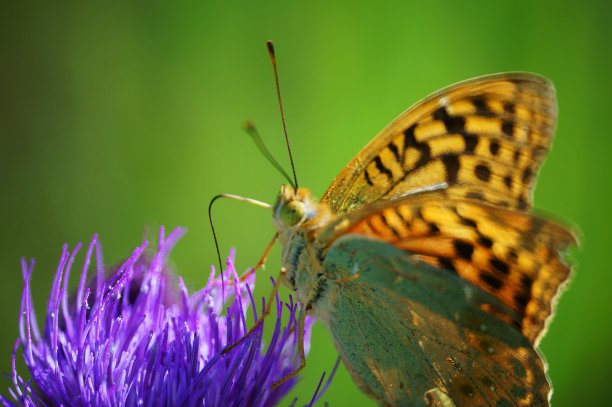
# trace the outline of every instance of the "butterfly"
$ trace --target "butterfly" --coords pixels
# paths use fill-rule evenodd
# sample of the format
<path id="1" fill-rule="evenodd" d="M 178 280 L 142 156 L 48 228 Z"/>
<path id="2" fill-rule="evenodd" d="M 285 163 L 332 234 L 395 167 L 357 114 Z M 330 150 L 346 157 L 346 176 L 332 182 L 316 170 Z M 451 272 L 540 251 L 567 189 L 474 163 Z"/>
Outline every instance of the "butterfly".
<path id="1" fill-rule="evenodd" d="M 577 243 L 572 232 L 564 226 L 532 213 L 532 192 L 539 166 L 551 145 L 557 117 L 555 89 L 549 80 L 531 73 L 503 73 L 466 80 L 435 93 L 408 109 L 377 135 L 337 176 L 319 202 L 308 189 L 292 185 L 282 186 L 273 209 L 273 222 L 282 246 L 283 282 L 294 291 L 301 306 L 329 328 L 341 358 L 358 386 L 381 405 L 442 406 L 523 406 L 548 405 L 551 393 L 545 362 L 536 349 L 554 310 L 555 301 L 572 270 L 563 257 L 568 247 Z"/>

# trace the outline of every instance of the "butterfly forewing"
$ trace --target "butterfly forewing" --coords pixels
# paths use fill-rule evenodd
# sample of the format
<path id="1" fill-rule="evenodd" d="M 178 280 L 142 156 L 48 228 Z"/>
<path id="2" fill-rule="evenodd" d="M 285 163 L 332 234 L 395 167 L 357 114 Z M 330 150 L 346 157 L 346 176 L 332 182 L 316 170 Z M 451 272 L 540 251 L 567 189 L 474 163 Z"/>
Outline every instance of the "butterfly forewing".
<path id="1" fill-rule="evenodd" d="M 387 200 L 433 188 L 448 188 L 465 197 L 475 198 L 506 207 L 526 209 L 531 206 L 532 187 L 541 161 L 550 144 L 556 121 L 556 102 L 554 88 L 550 82 L 534 74 L 520 73 L 509 73 L 482 77 L 458 84 L 432 95 L 403 113 L 367 145 L 347 166 L 334 181 L 322 199 L 338 215 L 380 200 Z"/>

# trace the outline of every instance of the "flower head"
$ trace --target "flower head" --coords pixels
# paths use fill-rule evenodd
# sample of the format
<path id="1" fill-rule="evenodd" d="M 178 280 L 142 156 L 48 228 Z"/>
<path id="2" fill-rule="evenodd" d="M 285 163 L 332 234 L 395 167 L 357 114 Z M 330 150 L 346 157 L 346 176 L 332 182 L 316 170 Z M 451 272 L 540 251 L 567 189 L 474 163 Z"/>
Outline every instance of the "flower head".
<path id="1" fill-rule="evenodd" d="M 254 281 L 254 274 L 241 282 L 233 266 L 233 254 L 228 258 L 226 276 L 216 276 L 213 268 L 206 287 L 190 295 L 180 277 L 176 285 L 167 263 L 168 254 L 185 231 L 179 227 L 166 237 L 162 227 L 156 251 L 149 254 L 145 252 L 146 242 L 136 248 L 128 259 L 115 269 L 109 279 L 103 264 L 101 246 L 96 236 L 89 244 L 75 295 L 68 294 L 68 282 L 80 245 L 70 252 L 64 247 L 51 289 L 43 330 L 39 330 L 34 312 L 30 283 L 34 262 L 22 262 L 24 285 L 19 323 L 20 335 L 13 352 L 11 399 L 0 396 L 3 405 L 49 405 L 116 406 L 133 405 L 154 406 L 199 405 L 214 406 L 271 405 L 280 400 L 297 381 L 293 377 L 275 389 L 272 385 L 300 365 L 296 352 L 296 319 L 297 305 L 290 299 L 287 305 L 276 299 L 277 315 L 273 333 L 266 347 L 262 342 L 263 325 L 225 355 L 222 349 L 243 337 L 248 330 L 245 316 L 250 305 L 256 320 L 257 312 L 251 291 Z M 18 375 L 15 368 L 19 344 L 23 347 L 23 358 L 32 378 L 27 380 Z M 93 281 L 88 282 L 87 274 L 95 254 L 95 272 Z M 284 307 L 289 313 L 288 323 L 283 324 L 280 317 Z M 306 323 L 306 342 L 308 344 L 311 322 Z"/>

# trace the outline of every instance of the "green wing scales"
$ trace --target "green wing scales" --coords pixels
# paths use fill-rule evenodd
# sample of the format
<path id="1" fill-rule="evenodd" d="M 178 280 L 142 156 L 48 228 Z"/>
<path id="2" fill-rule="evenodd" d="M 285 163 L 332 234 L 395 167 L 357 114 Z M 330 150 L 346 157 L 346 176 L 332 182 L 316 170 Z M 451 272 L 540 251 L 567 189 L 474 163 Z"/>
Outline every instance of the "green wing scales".
<path id="1" fill-rule="evenodd" d="M 316 306 L 316 310 L 328 323 L 338 349 L 354 379 L 364 391 L 384 405 L 427 406 L 426 394 L 446 395 L 456 406 L 527 406 L 548 405 L 550 389 L 543 361 L 533 346 L 517 328 L 503 320 L 499 315 L 511 315 L 513 311 L 493 296 L 448 271 L 412 261 L 404 252 L 384 242 L 356 235 L 346 235 L 336 241 L 328 253 L 324 265 L 328 275 L 326 295 Z"/>

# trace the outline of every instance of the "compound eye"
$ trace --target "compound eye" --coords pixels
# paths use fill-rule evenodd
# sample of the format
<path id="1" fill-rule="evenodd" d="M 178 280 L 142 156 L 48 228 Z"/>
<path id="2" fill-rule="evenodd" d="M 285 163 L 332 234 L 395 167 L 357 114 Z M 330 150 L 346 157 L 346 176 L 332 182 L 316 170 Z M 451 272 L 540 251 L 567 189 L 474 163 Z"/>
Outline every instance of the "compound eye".
<path id="1" fill-rule="evenodd" d="M 300 201 L 294 200 L 289 202 L 281 208 L 280 215 L 280 220 L 284 223 L 289 226 L 293 226 L 299 223 L 304 218 L 305 214 L 305 205 Z"/>

